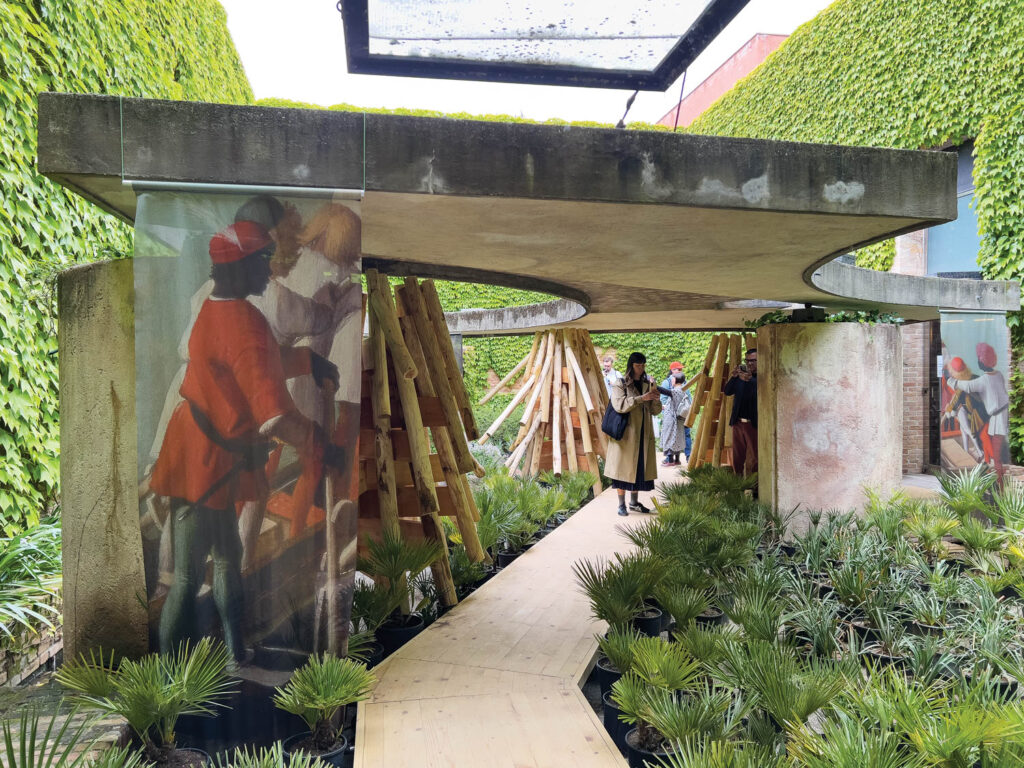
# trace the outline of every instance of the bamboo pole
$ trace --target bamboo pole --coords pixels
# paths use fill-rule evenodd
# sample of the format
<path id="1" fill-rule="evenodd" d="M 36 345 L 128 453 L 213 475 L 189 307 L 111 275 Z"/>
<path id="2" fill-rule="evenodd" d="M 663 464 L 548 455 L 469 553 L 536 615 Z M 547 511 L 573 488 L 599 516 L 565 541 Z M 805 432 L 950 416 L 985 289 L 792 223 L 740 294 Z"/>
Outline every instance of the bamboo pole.
<path id="1" fill-rule="evenodd" d="M 531 477 L 535 477 L 539 472 L 540 463 L 542 455 L 543 446 L 550 435 L 550 423 L 544 423 L 542 418 L 542 424 L 535 438 L 533 450 L 528 473 Z"/>
<path id="2" fill-rule="evenodd" d="M 519 372 L 525 368 L 529 359 L 529 355 L 527 355 L 497 384 L 482 398 L 478 401 L 478 405 L 483 405 L 491 399 L 516 376 Z"/>
<path id="3" fill-rule="evenodd" d="M 528 401 L 523 416 L 519 422 L 527 425 L 537 403 L 540 398 L 552 364 L 552 345 L 546 341 L 545 352 L 545 358 L 543 364 L 532 393 Z"/>
<path id="4" fill-rule="evenodd" d="M 447 334 L 443 338 L 437 336 L 437 329 L 430 321 L 420 290 L 420 285 L 414 277 L 407 277 L 404 282 L 404 307 L 408 312 L 416 325 L 425 360 L 436 394 L 439 398 L 456 457 L 458 471 L 463 472 L 476 472 L 477 465 L 470 452 L 463 436 L 465 432 L 457 401 L 443 363 L 442 348 L 447 346 L 451 352 Z"/>
<path id="5" fill-rule="evenodd" d="M 550 419 L 550 409 L 552 393 L 552 381 L 554 377 L 555 356 L 558 345 L 554 331 L 549 331 L 549 342 L 548 361 L 545 365 L 545 368 L 548 372 L 548 377 L 542 380 L 540 392 L 540 406 L 543 422 L 548 423 Z"/>
<path id="6" fill-rule="evenodd" d="M 596 353 L 587 333 L 579 329 L 572 329 L 572 337 L 574 352 L 574 356 L 578 363 L 595 408 L 603 413 L 606 407 L 607 392 L 602 374 L 597 373 L 601 370 L 599 361 L 595 368 Z"/>
<path id="7" fill-rule="evenodd" d="M 719 343 L 720 335 L 715 335 L 710 342 L 699 376 L 701 377 L 701 387 L 693 392 L 691 412 L 684 424 L 687 427 L 692 427 L 703 404 L 703 400 L 705 393 L 710 381 L 709 376 Z"/>
<path id="8" fill-rule="evenodd" d="M 510 402 L 509 404 L 477 441 L 479 445 L 484 445 L 496 432 L 508 417 L 522 402 L 529 393 L 535 380 L 531 377 Z"/>
<path id="9" fill-rule="evenodd" d="M 513 470 L 516 468 L 532 446 L 532 442 L 541 423 L 541 417 L 538 412 L 528 430 L 524 439 L 514 451 L 506 462 L 506 466 Z"/>
<path id="10" fill-rule="evenodd" d="M 709 408 L 704 408 L 698 429 L 696 438 L 693 442 L 691 449 L 691 453 L 688 465 L 688 470 L 692 470 L 701 466 L 705 463 L 706 445 L 712 419 Z"/>
<path id="11" fill-rule="evenodd" d="M 587 411 L 592 412 L 596 411 L 593 398 L 592 398 L 575 354 L 571 347 L 568 343 L 565 349 L 566 359 L 568 364 L 570 381 L 576 380 L 578 389 L 578 397 L 582 399 Z"/>
<path id="12" fill-rule="evenodd" d="M 562 401 L 562 414 L 565 438 L 566 457 L 568 465 L 569 471 L 574 473 L 579 471 L 576 446 L 570 406 L 568 402 Z"/>
<path id="13" fill-rule="evenodd" d="M 726 372 L 727 382 L 732 369 L 740 364 L 742 360 L 742 351 L 743 339 L 742 335 L 738 334 L 732 337 L 730 352 L 730 356 L 731 360 Z M 731 449 L 733 442 L 733 426 L 726 424 L 725 448 L 726 447 Z M 725 412 L 731 417 L 733 400 L 733 396 L 725 396 L 724 399 L 728 404 Z"/>
<path id="14" fill-rule="evenodd" d="M 552 384 L 551 418 L 552 430 L 552 468 L 555 476 L 560 476 L 562 472 L 562 415 L 561 411 L 562 397 L 562 341 L 560 332 L 555 332 L 555 351 Z"/>
<path id="15" fill-rule="evenodd" d="M 396 370 L 403 377 L 409 379 L 415 378 L 418 372 L 405 344 L 396 317 L 386 309 L 387 297 L 391 295 L 388 281 L 384 278 L 374 269 L 370 269 L 365 272 L 371 310 L 376 312 L 382 331 L 392 355 L 393 362 Z"/>
<path id="16" fill-rule="evenodd" d="M 584 330 L 579 330 L 580 343 L 588 358 L 595 389 L 592 392 L 596 391 L 599 395 L 601 402 L 599 409 L 602 415 L 610 400 L 609 394 L 604 382 L 604 378 L 603 371 L 594 346 L 589 333 Z"/>
<path id="17" fill-rule="evenodd" d="M 433 280 L 427 279 L 421 282 L 421 293 L 428 318 L 439 340 L 443 338 L 445 342 L 440 344 L 443 363 L 458 405 L 461 410 L 466 434 L 470 440 L 478 439 L 480 435 L 469 399 L 463 376 L 456 361 L 443 311 Z"/>
<path id="18" fill-rule="evenodd" d="M 378 311 L 378 304 L 372 302 L 369 321 L 369 339 L 373 363 L 373 371 L 371 377 L 371 401 L 374 429 L 374 450 L 377 478 L 378 498 L 380 518 L 384 530 L 399 534 L 397 494 L 391 432 L 391 421 L 392 413 L 388 380 L 387 352 L 386 341 Z"/>
<path id="19" fill-rule="evenodd" d="M 542 333 L 536 332 L 534 335 L 530 351 L 527 356 L 527 363 L 523 374 L 523 378 L 528 378 L 534 373 L 533 369 L 535 364 L 536 358 L 541 345 Z"/>
<path id="20" fill-rule="evenodd" d="M 456 514 L 456 524 L 459 529 L 467 555 L 471 562 L 480 562 L 487 559 L 478 538 L 475 523 L 479 518 L 464 475 L 458 471 L 456 456 L 452 442 L 453 438 L 447 427 L 435 427 L 431 430 L 446 485 L 449 489 Z M 408 310 L 405 288 L 398 288 L 395 293 L 403 311 L 399 321 L 404 333 L 412 357 L 421 370 L 427 371 L 419 329 Z M 436 397 L 436 391 L 429 375 L 417 377 L 417 392 L 426 397 Z M 429 332 L 428 328 L 421 332 Z"/>
<path id="21" fill-rule="evenodd" d="M 531 365 L 528 369 L 530 376 L 534 381 L 534 387 L 540 379 L 543 363 L 543 357 L 545 353 L 546 339 L 546 334 L 538 331 L 535 335 L 535 339 L 540 339 L 536 353 L 533 358 Z M 511 444 L 510 449 L 513 450 L 520 445 L 524 438 L 529 427 L 531 416 L 531 407 L 528 405 L 524 410 L 523 417 L 520 421 L 520 427 L 515 438 Z"/>
<path id="22" fill-rule="evenodd" d="M 567 401 L 570 408 L 577 408 L 577 388 L 576 379 L 574 373 L 570 367 L 567 358 L 564 360 L 565 380 L 567 388 Z M 570 348 L 567 337 L 563 349 L 563 357 Z"/>
<path id="23" fill-rule="evenodd" d="M 406 431 L 410 447 L 412 476 L 422 520 L 430 520 L 434 532 L 442 547 L 442 557 L 431 566 L 442 604 L 450 607 L 458 602 L 448 560 L 447 543 L 440 520 L 438 502 L 426 431 L 424 427 L 415 383 L 411 378 L 395 377 L 403 413 Z M 384 298 L 385 310 L 390 312 L 398 325 L 397 313 L 389 290 Z M 431 332 L 427 326 L 424 335 L 429 337 Z M 429 531 L 425 522 L 424 531 Z"/>

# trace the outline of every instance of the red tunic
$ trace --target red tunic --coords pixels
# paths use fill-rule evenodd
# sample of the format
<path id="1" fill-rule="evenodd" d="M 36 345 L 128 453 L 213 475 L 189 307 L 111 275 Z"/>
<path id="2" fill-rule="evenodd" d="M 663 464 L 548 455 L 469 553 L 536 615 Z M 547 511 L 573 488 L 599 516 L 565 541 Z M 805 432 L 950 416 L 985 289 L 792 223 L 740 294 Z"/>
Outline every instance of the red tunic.
<path id="1" fill-rule="evenodd" d="M 184 400 L 172 414 L 149 484 L 157 494 L 196 502 L 236 464 L 240 456 L 217 445 L 200 429 L 192 415 L 190 404 L 205 414 L 220 436 L 229 440 L 263 441 L 258 432 L 267 422 L 295 409 L 285 384 L 286 373 L 281 351 L 264 316 L 249 301 L 207 299 L 199 312 L 189 339 L 189 360 L 180 392 Z M 265 497 L 268 485 L 265 472 L 243 470 L 206 500 L 203 505 L 217 509 L 228 509 L 232 503 Z M 308 372 L 308 353 L 305 360 Z"/>

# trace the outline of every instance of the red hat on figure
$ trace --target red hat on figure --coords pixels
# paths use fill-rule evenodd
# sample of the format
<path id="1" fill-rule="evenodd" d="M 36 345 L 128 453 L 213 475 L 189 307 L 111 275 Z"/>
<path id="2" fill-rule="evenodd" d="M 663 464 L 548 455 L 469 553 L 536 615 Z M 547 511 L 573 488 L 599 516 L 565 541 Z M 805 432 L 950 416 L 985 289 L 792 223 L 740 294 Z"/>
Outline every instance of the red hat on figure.
<path id="1" fill-rule="evenodd" d="M 669 369 L 670 371 L 683 370 L 683 367 L 681 363 L 677 361 L 670 362 Z"/>
<path id="2" fill-rule="evenodd" d="M 976 352 L 979 364 L 983 367 L 990 369 L 994 369 L 997 363 L 997 356 L 993 347 L 987 343 L 982 342 L 977 344 L 976 348 Z"/>
<path id="3" fill-rule="evenodd" d="M 210 242 L 209 253 L 213 264 L 225 264 L 239 261 L 251 255 L 268 249 L 273 245 L 273 241 L 267 229 L 260 224 L 250 221 L 239 221 L 227 227 L 212 237 Z"/>
<path id="4" fill-rule="evenodd" d="M 961 357 L 955 357 L 950 360 L 949 368 L 953 378 L 960 380 L 969 380 L 975 377 Z"/>

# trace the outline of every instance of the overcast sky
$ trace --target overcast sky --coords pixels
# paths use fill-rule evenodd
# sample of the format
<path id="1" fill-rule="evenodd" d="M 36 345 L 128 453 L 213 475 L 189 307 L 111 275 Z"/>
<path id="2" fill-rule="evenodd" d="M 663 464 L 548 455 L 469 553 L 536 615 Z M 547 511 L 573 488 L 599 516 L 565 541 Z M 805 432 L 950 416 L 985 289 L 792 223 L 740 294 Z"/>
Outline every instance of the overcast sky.
<path id="1" fill-rule="evenodd" d="M 630 92 L 587 88 L 569 88 L 387 77 L 347 74 L 342 23 L 334 0 L 221 0 L 228 14 L 228 25 L 257 98 L 280 97 L 327 106 L 343 102 L 365 107 L 403 107 L 478 114 L 506 114 L 541 120 L 554 117 L 615 123 L 621 116 Z M 829 5 L 832 0 L 751 0 L 745 9 L 691 66 L 685 83 L 688 93 L 756 33 L 788 34 Z M 664 92 L 640 92 L 626 120 L 657 122 L 678 100 L 680 81 Z"/>

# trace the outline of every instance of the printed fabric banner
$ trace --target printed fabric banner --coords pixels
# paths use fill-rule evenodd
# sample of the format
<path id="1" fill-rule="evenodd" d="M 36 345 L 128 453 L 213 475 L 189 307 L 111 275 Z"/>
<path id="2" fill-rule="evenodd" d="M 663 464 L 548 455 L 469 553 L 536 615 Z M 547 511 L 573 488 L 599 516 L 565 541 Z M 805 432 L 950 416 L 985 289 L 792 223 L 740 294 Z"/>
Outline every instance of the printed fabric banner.
<path id="1" fill-rule="evenodd" d="M 148 590 L 151 648 L 165 652 L 205 635 L 222 639 L 241 678 L 279 681 L 313 652 L 345 652 L 355 571 L 358 477 L 356 469 L 360 394 L 362 319 L 360 210 L 358 201 L 245 195 L 153 192 L 139 195 L 135 236 L 136 356 L 141 530 Z"/>
<path id="2" fill-rule="evenodd" d="M 942 467 L 948 470 L 969 469 L 983 463 L 997 472 L 1001 480 L 1010 461 L 1008 444 L 1009 418 L 1008 374 L 1009 338 L 1004 314 L 992 313 L 942 312 L 940 321 L 942 350 L 940 359 L 941 417 L 940 431 Z"/>

